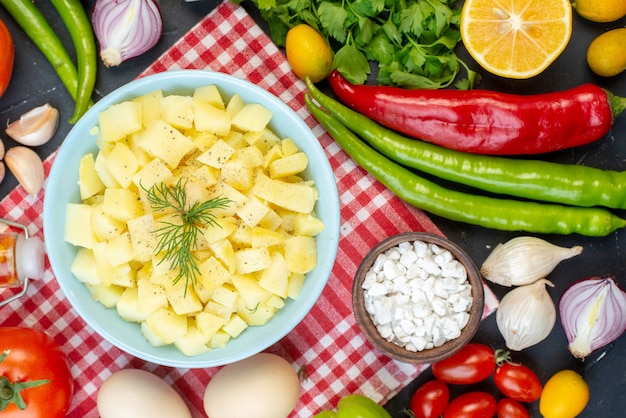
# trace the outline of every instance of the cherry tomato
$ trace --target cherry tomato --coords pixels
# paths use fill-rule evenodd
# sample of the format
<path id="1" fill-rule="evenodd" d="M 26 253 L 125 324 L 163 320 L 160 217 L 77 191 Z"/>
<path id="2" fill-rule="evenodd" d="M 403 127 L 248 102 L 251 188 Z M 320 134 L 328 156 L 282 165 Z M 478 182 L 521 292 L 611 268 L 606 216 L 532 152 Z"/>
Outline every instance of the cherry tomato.
<path id="1" fill-rule="evenodd" d="M 0 417 L 5 418 L 64 418 L 70 408 L 73 392 L 73 381 L 67 356 L 59 345 L 46 333 L 34 329 L 13 327 L 0 328 L 0 392 L 14 391 L 15 396 L 8 400 L 0 398 Z M 24 409 L 20 409 L 15 402 L 19 402 L 20 394 L 24 404 Z M 23 387 L 30 384 L 28 388 Z"/>
<path id="2" fill-rule="evenodd" d="M 412 411 L 416 418 L 437 418 L 441 416 L 448 405 L 450 397 L 449 387 L 443 382 L 435 379 L 427 382 L 420 386 L 411 397 L 409 409 Z"/>
<path id="3" fill-rule="evenodd" d="M 443 415 L 443 418 L 491 418 L 495 415 L 497 406 L 494 396 L 485 392 L 475 391 L 462 394 L 455 398 L 450 402 Z"/>
<path id="4" fill-rule="evenodd" d="M 498 401 L 497 405 L 496 414 L 497 418 L 530 418 L 531 416 L 528 410 L 519 402 L 515 400 L 508 398 L 503 398 Z"/>
<path id="5" fill-rule="evenodd" d="M 493 349 L 486 345 L 478 343 L 468 343 L 459 351 L 446 359 L 433 363 L 432 368 L 433 375 L 438 379 L 446 383 L 453 384 L 471 384 L 479 382 L 490 376 L 494 371 L 496 367 Z"/>
<path id="6" fill-rule="evenodd" d="M 542 385 L 538 377 L 531 369 L 524 365 L 506 362 L 497 367 L 494 376 L 494 381 L 499 390 L 506 396 L 520 402 L 533 402 L 539 399 L 542 391 Z"/>
<path id="7" fill-rule="evenodd" d="M 2 20 L 0 20 L 0 98 L 4 93 L 9 84 L 12 75 L 14 60 L 14 44 L 12 38 L 8 29 Z"/>

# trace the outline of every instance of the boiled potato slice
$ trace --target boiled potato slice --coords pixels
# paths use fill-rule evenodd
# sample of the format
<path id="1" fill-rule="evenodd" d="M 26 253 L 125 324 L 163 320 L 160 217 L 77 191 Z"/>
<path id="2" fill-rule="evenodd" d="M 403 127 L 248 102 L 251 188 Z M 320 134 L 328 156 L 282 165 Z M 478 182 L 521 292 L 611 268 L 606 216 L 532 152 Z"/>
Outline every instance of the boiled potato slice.
<path id="1" fill-rule="evenodd" d="M 223 98 L 217 86 L 215 85 L 208 85 L 206 86 L 202 86 L 195 89 L 192 98 L 197 102 L 205 102 L 214 106 L 219 109 L 225 109 L 225 103 Z"/>
<path id="2" fill-rule="evenodd" d="M 161 100 L 163 97 L 163 91 L 159 89 L 149 93 L 145 94 L 134 99 L 133 100 L 141 105 L 142 113 L 142 122 L 144 127 L 147 127 L 151 122 L 160 118 L 161 116 Z"/>
<path id="3" fill-rule="evenodd" d="M 106 160 L 106 165 L 108 170 L 122 188 L 128 188 L 132 182 L 132 178 L 139 167 L 139 164 L 135 155 L 125 143 L 121 142 L 117 142 Z"/>
<path id="4" fill-rule="evenodd" d="M 92 250 L 87 248 L 79 248 L 72 264 L 71 268 L 71 272 L 80 282 L 91 284 L 99 284 L 101 283 L 96 266 L 96 261 Z"/>
<path id="5" fill-rule="evenodd" d="M 91 227 L 91 216 L 95 209 L 92 205 L 71 203 L 67 205 L 66 214 L 64 234 L 64 240 L 69 243 L 78 246 L 86 248 L 92 248 L 97 239 Z"/>
<path id="6" fill-rule="evenodd" d="M 297 273 L 305 274 L 314 269 L 317 264 L 317 248 L 315 238 L 304 236 L 293 236 L 285 240 L 284 245 L 285 258 L 290 271 Z"/>
<path id="7" fill-rule="evenodd" d="M 78 181 L 81 199 L 84 200 L 101 192 L 104 188 L 103 182 L 101 181 L 95 168 L 95 160 L 93 154 L 89 153 L 82 157 L 79 164 L 79 179 Z"/>
<path id="8" fill-rule="evenodd" d="M 187 330 L 187 316 L 181 315 L 177 315 L 172 309 L 163 308 L 154 312 L 148 316 L 145 322 L 151 331 L 160 339 L 167 344 L 172 343 L 186 334 Z"/>
<path id="9" fill-rule="evenodd" d="M 130 134 L 140 130 L 143 126 L 142 111 L 142 107 L 140 103 L 131 101 L 126 101 L 121 103 L 112 105 L 103 111 L 99 113 L 100 137 L 105 141 L 110 142 L 117 141 L 124 138 Z"/>
<path id="10" fill-rule="evenodd" d="M 186 334 L 174 341 L 174 345 L 186 356 L 195 356 L 207 353 L 212 350 L 207 344 L 208 341 L 196 325 L 188 325 Z"/>
<path id="11" fill-rule="evenodd" d="M 256 132 L 265 129 L 273 116 L 273 112 L 261 104 L 255 103 L 246 104 L 233 116 L 232 123 L 234 127 L 242 131 L 251 131 Z"/>
<path id="12" fill-rule="evenodd" d="M 223 108 L 219 108 L 207 102 L 200 102 L 196 101 L 194 105 L 194 126 L 196 130 L 211 133 L 220 136 L 225 136 L 229 134 L 231 130 L 232 119 L 229 113 Z"/>
<path id="13" fill-rule="evenodd" d="M 171 167 L 176 167 L 185 155 L 194 148 L 192 141 L 174 127 L 163 120 L 159 119 L 150 124 L 145 130 L 138 141 L 138 145 L 147 152 L 154 157 L 159 158 Z"/>
<path id="14" fill-rule="evenodd" d="M 190 96 L 174 95 L 163 96 L 160 103 L 161 115 L 161 119 L 167 123 L 179 129 L 188 129 L 192 127 L 194 123 L 194 105 L 193 100 Z"/>
<path id="15" fill-rule="evenodd" d="M 258 172 L 256 176 L 256 182 L 251 191 L 260 198 L 291 211 L 303 213 L 308 213 L 312 212 L 318 197 L 317 190 L 311 185 L 305 182 L 297 183 L 287 183 L 273 179 L 262 173 Z"/>
<path id="16" fill-rule="evenodd" d="M 100 284 L 94 284 L 86 283 L 86 287 L 90 292 L 93 298 L 96 302 L 100 303 L 107 308 L 114 308 L 119 300 L 125 289 L 115 286 L 110 286 L 99 283 Z"/>

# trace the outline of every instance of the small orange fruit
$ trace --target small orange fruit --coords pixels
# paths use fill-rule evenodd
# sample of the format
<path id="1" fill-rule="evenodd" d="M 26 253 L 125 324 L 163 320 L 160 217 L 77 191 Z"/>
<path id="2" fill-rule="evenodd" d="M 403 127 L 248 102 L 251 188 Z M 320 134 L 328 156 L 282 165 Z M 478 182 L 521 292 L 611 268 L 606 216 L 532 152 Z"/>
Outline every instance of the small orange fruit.
<path id="1" fill-rule="evenodd" d="M 626 0 L 575 0 L 572 5 L 578 14 L 585 19 L 595 22 L 612 22 L 626 16 Z"/>
<path id="2" fill-rule="evenodd" d="M 587 50 L 586 58 L 589 66 L 593 72 L 600 76 L 607 77 L 615 76 L 626 70 L 626 28 L 616 28 L 603 33 L 598 36 L 592 41 Z"/>
<path id="3" fill-rule="evenodd" d="M 589 397 L 589 389 L 587 384 L 580 375 L 572 370 L 561 370 L 553 375 L 545 384 L 541 394 L 539 407 L 541 415 L 545 418 L 574 418 L 582 412 L 588 403 Z"/>
<path id="4" fill-rule="evenodd" d="M 287 60 L 294 72 L 299 78 L 304 80 L 308 76 L 312 82 L 316 83 L 326 78 L 330 73 L 332 69 L 333 56 L 329 46 L 323 37 L 314 29 L 310 26 L 305 24 L 300 24 L 291 28 L 287 34 L 285 47 Z"/>
<path id="5" fill-rule="evenodd" d="M 526 79 L 540 74 L 561 54 L 569 42 L 572 31 L 572 8 L 569 0 L 466 0 L 462 10 L 460 26 L 462 40 L 470 55 L 486 70 L 494 74 L 507 78 Z"/>

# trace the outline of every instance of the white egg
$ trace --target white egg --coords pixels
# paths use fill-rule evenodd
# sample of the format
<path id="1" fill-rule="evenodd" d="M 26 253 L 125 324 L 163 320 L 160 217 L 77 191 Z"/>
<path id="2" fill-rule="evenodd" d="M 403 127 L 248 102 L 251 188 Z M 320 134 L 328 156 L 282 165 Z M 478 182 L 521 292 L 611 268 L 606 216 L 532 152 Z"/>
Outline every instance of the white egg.
<path id="1" fill-rule="evenodd" d="M 288 361 L 277 355 L 268 353 L 260 353 L 249 358 L 225 366 L 217 372 L 207 385 L 204 396 L 204 408 L 209 418 L 286 418 L 298 403 L 300 390 L 300 383 L 297 373 Z"/>
<path id="2" fill-rule="evenodd" d="M 97 408 L 101 418 L 191 418 L 191 412 L 179 394 L 161 378 L 149 372 L 138 369 L 124 369 L 114 373 L 104 381 L 97 394 Z"/>

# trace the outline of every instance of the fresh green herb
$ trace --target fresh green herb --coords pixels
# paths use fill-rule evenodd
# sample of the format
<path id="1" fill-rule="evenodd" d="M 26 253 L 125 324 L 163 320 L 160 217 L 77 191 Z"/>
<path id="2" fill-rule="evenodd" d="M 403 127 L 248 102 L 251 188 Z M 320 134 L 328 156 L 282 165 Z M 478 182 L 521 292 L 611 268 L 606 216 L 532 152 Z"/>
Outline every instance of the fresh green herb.
<path id="1" fill-rule="evenodd" d="M 229 198 L 217 197 L 204 202 L 197 201 L 190 205 L 187 201 L 187 195 L 185 187 L 186 181 L 179 179 L 174 186 L 169 186 L 164 183 L 159 183 L 146 190 L 148 202 L 154 211 L 167 210 L 174 210 L 174 220 L 159 221 L 164 225 L 154 231 L 159 240 L 155 252 L 157 254 L 164 253 L 163 259 L 158 263 L 169 261 L 173 267 L 178 268 L 178 272 L 174 280 L 174 284 L 178 283 L 184 277 L 186 286 L 194 282 L 200 273 L 198 265 L 199 260 L 194 251 L 197 250 L 197 240 L 203 229 L 208 226 L 220 226 L 215 218 L 214 209 L 227 207 L 231 202 Z"/>
<path id="2" fill-rule="evenodd" d="M 258 9 L 261 16 L 268 24 L 271 37 L 278 46 L 284 46 L 287 32 L 292 27 L 304 22 L 316 29 L 324 36 L 335 53 L 333 67 L 338 70 L 353 83 L 363 84 L 371 73 L 375 73 L 378 84 L 412 88 L 443 88 L 455 84 L 456 88 L 469 89 L 479 82 L 479 75 L 473 71 L 453 51 L 461 39 L 459 27 L 461 9 L 456 6 L 457 0 L 250 0 Z M 463 69 L 468 77 L 456 80 Z M 230 0 L 237 4 L 245 0 Z"/>

